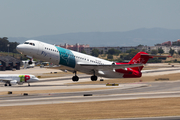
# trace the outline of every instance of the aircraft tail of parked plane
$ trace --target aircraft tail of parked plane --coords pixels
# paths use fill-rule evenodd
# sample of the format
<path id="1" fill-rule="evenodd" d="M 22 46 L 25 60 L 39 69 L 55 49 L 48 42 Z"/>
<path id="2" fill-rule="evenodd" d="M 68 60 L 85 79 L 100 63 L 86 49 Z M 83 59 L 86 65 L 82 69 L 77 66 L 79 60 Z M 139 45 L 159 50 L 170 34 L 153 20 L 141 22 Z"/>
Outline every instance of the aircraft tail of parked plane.
<path id="1" fill-rule="evenodd" d="M 142 74 L 141 71 L 143 68 L 143 64 L 147 64 L 146 63 L 150 58 L 157 57 L 169 57 L 167 56 L 160 56 L 150 55 L 144 52 L 140 52 L 136 54 L 132 60 L 128 63 L 119 63 L 106 60 L 102 59 L 92 56 L 74 51 L 63 48 L 49 44 L 35 40 L 29 40 L 22 44 L 18 45 L 17 47 L 17 51 L 27 56 L 30 56 L 37 59 L 49 62 L 56 64 L 61 65 L 60 69 L 68 70 L 76 74 L 72 78 L 73 81 L 77 81 L 80 79 L 77 75 L 77 71 L 82 72 L 88 74 L 92 74 L 91 78 L 92 82 L 97 80 L 97 76 L 111 78 L 134 78 L 141 77 Z"/>

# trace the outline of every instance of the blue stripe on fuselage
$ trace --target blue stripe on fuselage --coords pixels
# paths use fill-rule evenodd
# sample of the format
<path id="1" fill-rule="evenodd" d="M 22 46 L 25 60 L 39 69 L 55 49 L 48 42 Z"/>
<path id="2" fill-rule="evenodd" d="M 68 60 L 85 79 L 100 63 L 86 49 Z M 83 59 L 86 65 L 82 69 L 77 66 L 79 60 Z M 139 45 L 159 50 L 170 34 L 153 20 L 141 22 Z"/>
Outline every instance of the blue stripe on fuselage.
<path id="1" fill-rule="evenodd" d="M 59 52 L 60 58 L 59 64 L 70 67 L 75 68 L 75 58 L 73 54 L 70 50 L 59 47 L 56 46 L 56 48 L 57 48 Z"/>

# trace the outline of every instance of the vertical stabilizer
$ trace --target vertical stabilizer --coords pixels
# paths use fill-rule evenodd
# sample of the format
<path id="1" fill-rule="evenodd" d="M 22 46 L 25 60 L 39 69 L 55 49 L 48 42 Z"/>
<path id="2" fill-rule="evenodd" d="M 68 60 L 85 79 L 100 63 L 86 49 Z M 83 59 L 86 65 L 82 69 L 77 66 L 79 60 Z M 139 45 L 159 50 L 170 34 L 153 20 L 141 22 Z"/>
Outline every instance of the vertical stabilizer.
<path id="1" fill-rule="evenodd" d="M 149 59 L 152 58 L 153 58 L 153 57 L 144 52 L 140 52 L 138 53 L 133 57 L 129 63 L 130 64 L 146 64 Z M 134 70 L 141 71 L 142 70 L 144 66 L 139 66 L 141 67 L 137 67 L 131 68 Z"/>

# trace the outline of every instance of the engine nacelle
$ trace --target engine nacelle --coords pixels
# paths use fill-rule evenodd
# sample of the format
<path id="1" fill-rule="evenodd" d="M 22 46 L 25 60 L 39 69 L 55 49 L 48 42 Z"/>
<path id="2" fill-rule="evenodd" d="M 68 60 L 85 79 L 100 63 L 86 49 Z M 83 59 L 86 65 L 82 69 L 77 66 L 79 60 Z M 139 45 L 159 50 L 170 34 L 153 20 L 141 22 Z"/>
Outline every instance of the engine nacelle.
<path id="1" fill-rule="evenodd" d="M 10 81 L 10 84 L 15 85 L 17 84 L 17 80 L 14 80 Z"/>
<path id="2" fill-rule="evenodd" d="M 31 59 L 28 63 L 30 66 L 32 63 Z"/>

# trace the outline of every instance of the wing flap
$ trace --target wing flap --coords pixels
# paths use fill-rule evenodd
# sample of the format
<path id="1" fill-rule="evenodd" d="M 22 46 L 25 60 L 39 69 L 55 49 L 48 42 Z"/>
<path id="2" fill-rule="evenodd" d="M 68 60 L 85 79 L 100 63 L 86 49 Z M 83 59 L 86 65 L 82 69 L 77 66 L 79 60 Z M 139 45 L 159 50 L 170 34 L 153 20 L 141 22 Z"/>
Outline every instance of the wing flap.
<path id="1" fill-rule="evenodd" d="M 94 67 L 96 69 L 119 69 L 126 68 L 139 67 L 144 65 L 142 64 L 120 64 L 116 65 L 114 64 L 108 65 L 104 65 L 90 64 L 79 64 L 80 66 L 89 67 Z"/>

